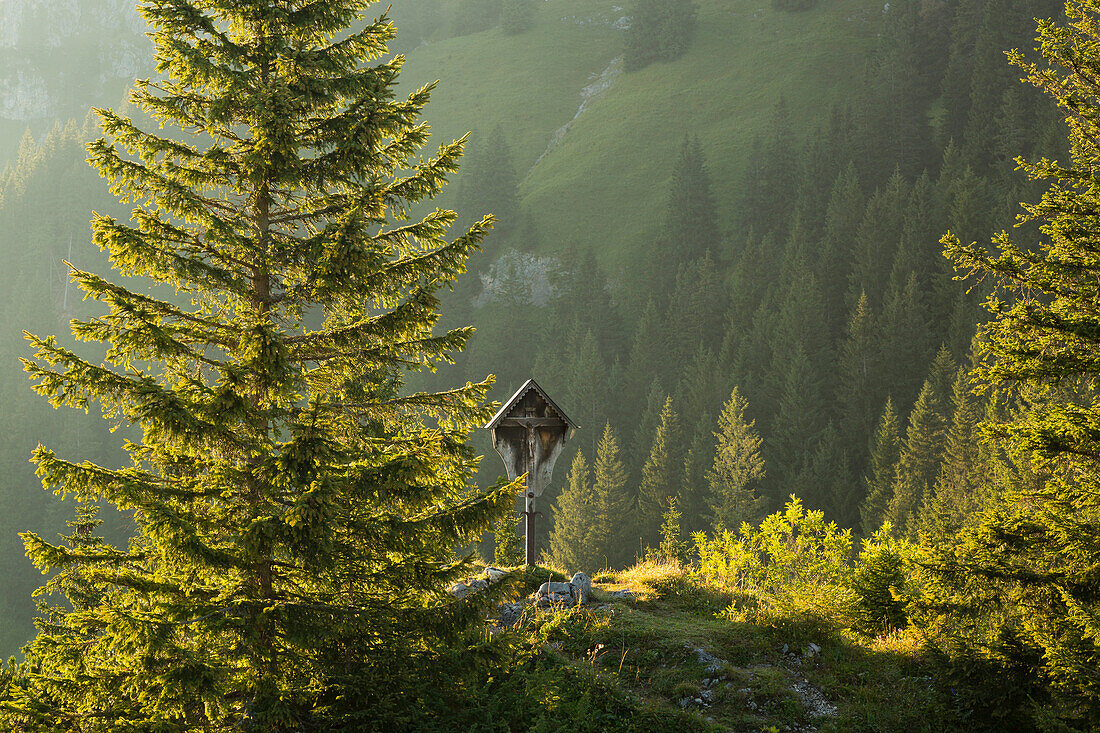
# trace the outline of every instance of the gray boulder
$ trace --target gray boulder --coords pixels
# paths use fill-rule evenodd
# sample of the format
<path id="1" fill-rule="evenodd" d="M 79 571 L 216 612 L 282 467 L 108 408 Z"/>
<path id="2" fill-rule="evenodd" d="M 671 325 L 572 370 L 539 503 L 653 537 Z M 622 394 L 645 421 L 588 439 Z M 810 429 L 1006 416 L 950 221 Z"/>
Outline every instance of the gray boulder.
<path id="1" fill-rule="evenodd" d="M 536 594 L 536 605 L 540 608 L 548 608 L 552 606 L 571 607 L 576 605 L 577 600 L 572 583 L 552 582 L 547 582 L 542 584 Z"/>
<path id="2" fill-rule="evenodd" d="M 497 623 L 498 627 L 513 627 L 519 619 L 523 611 L 523 605 L 520 603 L 505 603 L 500 606 L 499 611 L 499 617 Z"/>
<path id="3" fill-rule="evenodd" d="M 592 581 L 584 572 L 577 572 L 570 581 L 570 585 L 573 589 L 573 593 L 580 605 L 587 605 L 591 595 Z"/>

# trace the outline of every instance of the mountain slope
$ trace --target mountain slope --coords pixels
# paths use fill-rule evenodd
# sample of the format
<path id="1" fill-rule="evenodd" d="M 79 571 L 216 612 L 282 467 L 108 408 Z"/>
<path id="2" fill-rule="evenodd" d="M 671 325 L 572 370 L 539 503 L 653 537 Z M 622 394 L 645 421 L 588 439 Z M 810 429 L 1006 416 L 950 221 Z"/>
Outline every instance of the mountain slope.
<path id="1" fill-rule="evenodd" d="M 420 83 L 437 78 L 441 81 L 426 115 L 440 138 L 450 139 L 473 129 L 484 135 L 500 124 L 512 149 L 522 203 L 548 252 L 569 243 L 598 247 L 603 261 L 621 266 L 657 223 L 664 208 L 668 179 L 685 134 L 700 136 L 721 211 L 732 209 L 756 140 L 766 135 L 779 99 L 786 100 L 797 134 L 826 126 L 832 106 L 843 102 L 872 49 L 883 6 L 866 0 L 831 1 L 805 13 L 777 12 L 758 0 L 701 0 L 695 43 L 681 59 L 619 74 L 614 61 L 621 53 L 624 32 L 613 27 L 628 11 L 611 0 L 551 0 L 541 5 L 535 29 L 510 37 L 498 29 L 424 45 L 410 52 L 403 79 Z M 556 132 L 568 123 L 569 127 L 559 142 L 548 150 Z M 591 97 L 578 116 L 586 88 Z"/>

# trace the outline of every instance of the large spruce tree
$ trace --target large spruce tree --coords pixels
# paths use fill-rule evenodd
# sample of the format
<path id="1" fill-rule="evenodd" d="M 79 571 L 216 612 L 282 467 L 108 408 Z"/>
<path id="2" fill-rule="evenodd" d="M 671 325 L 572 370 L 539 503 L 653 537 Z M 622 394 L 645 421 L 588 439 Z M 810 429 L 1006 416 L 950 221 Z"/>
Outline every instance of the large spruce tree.
<path id="1" fill-rule="evenodd" d="M 395 96 L 402 57 L 384 58 L 394 29 L 384 16 L 364 22 L 366 0 L 201 2 L 150 0 L 140 10 L 151 26 L 160 79 L 137 82 L 131 101 L 170 133 L 149 132 L 115 110 L 99 111 L 105 138 L 89 145 L 91 161 L 122 199 L 137 204 L 128 222 L 96 214 L 92 234 L 126 280 L 73 269 L 71 278 L 106 312 L 71 326 L 77 339 L 108 344 L 102 364 L 60 346 L 53 337 L 28 336 L 36 355 L 24 363 L 37 389 L 56 406 L 101 406 L 109 420 L 139 427 L 140 438 L 126 446 L 131 462 L 119 470 L 62 458 L 42 446 L 33 454 L 44 484 L 52 491 L 113 503 L 133 516 L 135 535 L 126 548 L 86 540 L 57 546 L 33 534 L 23 535 L 28 554 L 42 571 L 61 569 L 75 582 L 49 586 L 58 592 L 23 663 L 6 674 L 0 709 L 7 729 L 65 731 L 256 731 L 369 729 L 430 712 L 446 698 L 414 680 L 453 644 L 477 608 L 452 600 L 440 589 L 466 567 L 452 552 L 478 534 L 511 499 L 505 490 L 483 495 L 469 488 L 476 457 L 464 442 L 472 426 L 487 418 L 484 381 L 441 393 L 406 393 L 401 372 L 431 366 L 464 346 L 469 328 L 434 335 L 440 289 L 453 282 L 490 223 L 486 218 L 455 239 L 444 238 L 456 214 L 438 210 L 412 219 L 410 209 L 437 194 L 461 157 L 461 141 L 421 159 L 429 128 L 418 119 L 432 86 Z"/>
<path id="2" fill-rule="evenodd" d="M 1100 68 L 1100 1 L 1072 0 L 1065 5 L 1069 23 L 1039 22 L 1039 36 L 1044 62 L 1033 64 L 1013 53 L 1031 83 L 1050 95 L 1060 106 L 1069 130 L 1072 159 L 1059 163 L 1047 160 L 1022 164 L 1030 176 L 1050 183 L 1040 202 L 1025 205 L 1026 217 L 1040 225 L 1041 241 L 1021 248 L 1004 233 L 993 238 L 993 250 L 945 236 L 946 250 L 962 272 L 989 275 L 1002 287 L 986 303 L 994 318 L 983 330 L 983 361 L 976 373 L 986 384 L 1013 397 L 1020 406 L 993 428 L 1010 447 L 1030 455 L 1031 467 L 1047 477 L 1040 483 L 1020 480 L 985 511 L 977 527 L 964 531 L 960 546 L 943 551 L 938 560 L 942 612 L 951 618 L 935 620 L 933 628 L 953 625 L 952 648 L 985 655 L 1004 672 L 1040 673 L 1042 690 L 1024 689 L 1030 699 L 1046 703 L 1041 722 L 1046 729 L 1095 729 L 1100 718 L 1100 574 L 1100 395 L 1095 384 L 1100 373 L 1100 317 L 1097 312 L 1100 253 L 1096 245 L 1100 224 L 1100 190 L 1095 173 L 1100 162 L 1100 110 L 1096 81 Z"/>

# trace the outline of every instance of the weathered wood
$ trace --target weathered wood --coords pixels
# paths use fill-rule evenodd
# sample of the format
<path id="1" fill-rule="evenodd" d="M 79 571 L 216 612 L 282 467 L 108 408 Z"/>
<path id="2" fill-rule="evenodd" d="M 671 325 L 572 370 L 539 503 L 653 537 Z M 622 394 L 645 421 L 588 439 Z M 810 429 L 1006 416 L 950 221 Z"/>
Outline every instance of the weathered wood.
<path id="1" fill-rule="evenodd" d="M 527 381 L 485 426 L 492 431 L 494 448 L 502 458 L 509 480 L 514 480 L 519 476 L 525 476 L 524 496 L 525 534 L 525 560 L 527 565 L 533 565 L 536 558 L 535 518 L 539 513 L 535 507 L 536 500 L 550 483 L 555 462 L 561 453 L 570 433 L 577 427 L 532 379 Z"/>

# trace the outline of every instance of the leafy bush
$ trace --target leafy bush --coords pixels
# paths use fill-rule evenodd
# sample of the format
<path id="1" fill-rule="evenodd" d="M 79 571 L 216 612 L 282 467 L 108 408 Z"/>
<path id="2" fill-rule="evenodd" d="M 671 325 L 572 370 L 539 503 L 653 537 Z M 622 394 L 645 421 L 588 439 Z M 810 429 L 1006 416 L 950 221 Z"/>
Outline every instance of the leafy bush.
<path id="1" fill-rule="evenodd" d="M 726 530 L 711 540 L 701 533 L 695 535 L 701 574 L 710 580 L 728 587 L 744 600 L 727 609 L 727 615 L 767 615 L 771 612 L 815 612 L 844 617 L 855 601 L 849 583 L 852 572 L 852 530 L 840 530 L 834 522 L 825 523 L 823 511 L 805 511 L 799 499 L 793 497 L 783 511 L 770 515 L 756 529 L 744 523 L 737 537 Z"/>

